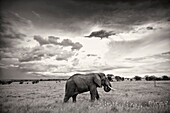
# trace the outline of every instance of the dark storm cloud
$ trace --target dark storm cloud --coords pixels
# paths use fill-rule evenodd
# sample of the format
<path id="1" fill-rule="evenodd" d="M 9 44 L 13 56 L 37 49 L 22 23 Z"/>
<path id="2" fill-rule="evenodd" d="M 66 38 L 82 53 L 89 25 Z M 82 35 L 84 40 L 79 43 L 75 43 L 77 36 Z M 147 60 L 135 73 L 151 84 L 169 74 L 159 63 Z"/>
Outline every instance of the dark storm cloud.
<path id="1" fill-rule="evenodd" d="M 12 10 L 33 21 L 33 23 L 39 27 L 40 28 L 56 28 L 71 32 L 72 33 L 79 33 L 83 31 L 83 34 L 85 31 L 85 33 L 89 32 L 88 28 L 93 25 L 98 24 L 103 27 L 118 29 L 128 30 L 132 28 L 130 27 L 135 24 L 141 24 L 150 21 L 154 21 L 164 19 L 168 19 L 170 13 L 168 0 L 146 0 L 142 1 L 136 0 L 68 0 L 56 0 L 58 1 L 52 0 L 19 0 L 11 1 L 7 0 L 3 0 L 2 5 L 2 11 L 7 11 Z M 36 15 L 40 15 L 41 20 L 36 18 L 38 17 L 34 15 L 36 11 Z M 86 24 L 81 24 L 84 22 Z"/>
<path id="2" fill-rule="evenodd" d="M 80 4 L 84 4 L 84 8 L 86 9 L 86 8 L 91 11 L 89 15 L 88 16 L 93 23 L 95 23 L 99 24 L 104 27 L 120 29 L 127 30 L 131 29 L 132 24 L 133 25 L 140 24 L 146 23 L 144 22 L 155 21 L 164 19 L 168 19 L 170 12 L 169 8 L 168 1 L 164 0 L 149 0 L 151 1 L 146 0 L 142 1 L 136 0 L 105 0 L 107 1 L 99 0 L 89 0 L 85 1 L 81 0 L 74 0 Z M 90 15 L 91 13 L 91 17 Z"/>
<path id="3" fill-rule="evenodd" d="M 6 16 L 1 15 L 0 18 L 0 26 L 1 24 L 0 29 L 0 47 L 11 47 L 18 44 L 20 40 L 23 40 L 26 36 L 26 34 L 24 34 L 18 31 L 16 27 L 13 26 L 17 23 L 19 23 L 23 25 L 28 25 L 27 20 L 24 19 L 18 16 L 20 15 L 17 14 L 9 13 L 8 12 Z M 19 27 L 18 25 L 17 27 Z"/>
<path id="4" fill-rule="evenodd" d="M 96 31 L 92 32 L 89 36 L 84 36 L 89 38 L 94 37 L 98 37 L 102 39 L 103 38 L 107 38 L 112 35 L 116 35 L 117 34 L 111 31 L 99 30 L 101 31 Z"/>

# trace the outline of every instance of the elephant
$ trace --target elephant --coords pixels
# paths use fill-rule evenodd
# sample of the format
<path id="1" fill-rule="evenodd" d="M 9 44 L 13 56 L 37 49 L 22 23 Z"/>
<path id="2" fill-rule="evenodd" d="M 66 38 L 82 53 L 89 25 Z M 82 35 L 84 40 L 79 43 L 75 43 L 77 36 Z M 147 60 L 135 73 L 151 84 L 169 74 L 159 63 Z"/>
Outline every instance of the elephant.
<path id="1" fill-rule="evenodd" d="M 70 77 L 67 81 L 65 87 L 65 92 L 64 103 L 68 101 L 72 96 L 73 102 L 76 102 L 76 98 L 78 94 L 80 94 L 84 92 L 90 91 L 91 98 L 91 102 L 94 102 L 95 101 L 95 97 L 98 101 L 100 97 L 99 96 L 97 89 L 97 87 L 102 87 L 103 85 L 105 93 L 106 92 L 110 92 L 109 91 L 114 88 L 112 88 L 110 83 L 108 79 L 105 75 L 104 73 L 90 73 L 86 74 L 75 74 Z"/>

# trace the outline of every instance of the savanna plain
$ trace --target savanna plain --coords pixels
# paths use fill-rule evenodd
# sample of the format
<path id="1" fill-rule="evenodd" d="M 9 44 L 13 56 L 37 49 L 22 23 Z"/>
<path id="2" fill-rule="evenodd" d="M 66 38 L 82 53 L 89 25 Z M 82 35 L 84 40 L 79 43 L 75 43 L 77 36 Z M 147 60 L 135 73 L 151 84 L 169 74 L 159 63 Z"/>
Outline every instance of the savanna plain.
<path id="1" fill-rule="evenodd" d="M 15 83 L 4 85 L 0 85 L 0 112 L 3 113 L 170 113 L 170 81 L 156 81 L 156 87 L 154 87 L 153 81 L 129 81 L 115 82 L 111 82 L 112 86 L 116 91 L 104 92 L 103 88 L 98 88 L 99 93 L 100 97 L 100 100 L 93 102 L 95 103 L 90 102 L 90 96 L 89 92 L 84 93 L 78 95 L 76 103 L 72 103 L 71 97 L 68 103 L 63 103 L 64 94 L 65 90 L 65 81 L 58 82 L 52 81 L 41 81 L 36 84 L 28 83 L 18 84 L 20 83 Z"/>

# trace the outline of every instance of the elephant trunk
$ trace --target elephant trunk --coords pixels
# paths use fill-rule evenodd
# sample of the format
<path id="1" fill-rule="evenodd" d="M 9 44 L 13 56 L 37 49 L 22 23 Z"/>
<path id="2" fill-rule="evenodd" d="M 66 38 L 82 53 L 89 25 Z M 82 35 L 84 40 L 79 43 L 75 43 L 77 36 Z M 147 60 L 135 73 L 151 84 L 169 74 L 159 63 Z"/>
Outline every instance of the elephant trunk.
<path id="1" fill-rule="evenodd" d="M 113 89 L 111 86 L 107 85 L 108 86 L 104 86 L 104 90 L 105 92 L 109 92 L 110 90 L 115 91 L 117 89 Z"/>
<path id="2" fill-rule="evenodd" d="M 106 86 L 104 86 L 104 90 L 105 92 L 109 92 L 111 90 L 110 87 Z"/>

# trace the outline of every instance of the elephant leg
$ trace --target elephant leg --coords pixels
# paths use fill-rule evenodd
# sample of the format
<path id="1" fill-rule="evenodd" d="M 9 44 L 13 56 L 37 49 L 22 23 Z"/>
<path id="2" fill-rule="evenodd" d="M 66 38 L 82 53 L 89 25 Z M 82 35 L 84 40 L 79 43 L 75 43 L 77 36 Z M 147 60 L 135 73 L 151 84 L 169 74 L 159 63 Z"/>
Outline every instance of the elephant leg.
<path id="1" fill-rule="evenodd" d="M 75 103 L 76 102 L 76 98 L 78 94 L 76 94 L 72 96 L 73 102 Z"/>
<path id="2" fill-rule="evenodd" d="M 64 98 L 64 102 L 67 102 L 70 98 L 71 97 L 72 97 L 74 93 L 74 89 L 70 88 L 69 90 L 68 88 Z"/>
<path id="3" fill-rule="evenodd" d="M 74 82 L 72 81 L 68 81 L 66 84 L 66 88 L 65 93 L 64 102 L 67 102 L 70 98 L 71 97 L 74 95 L 75 95 L 76 91 L 75 93 L 76 89 L 76 86 Z"/>
<path id="4" fill-rule="evenodd" d="M 99 100 L 99 97 L 100 99 L 97 89 L 96 91 L 96 99 Z"/>
<path id="5" fill-rule="evenodd" d="M 96 91 L 97 93 L 96 86 L 92 86 L 90 89 L 91 101 L 92 102 L 94 102 L 96 97 Z"/>

